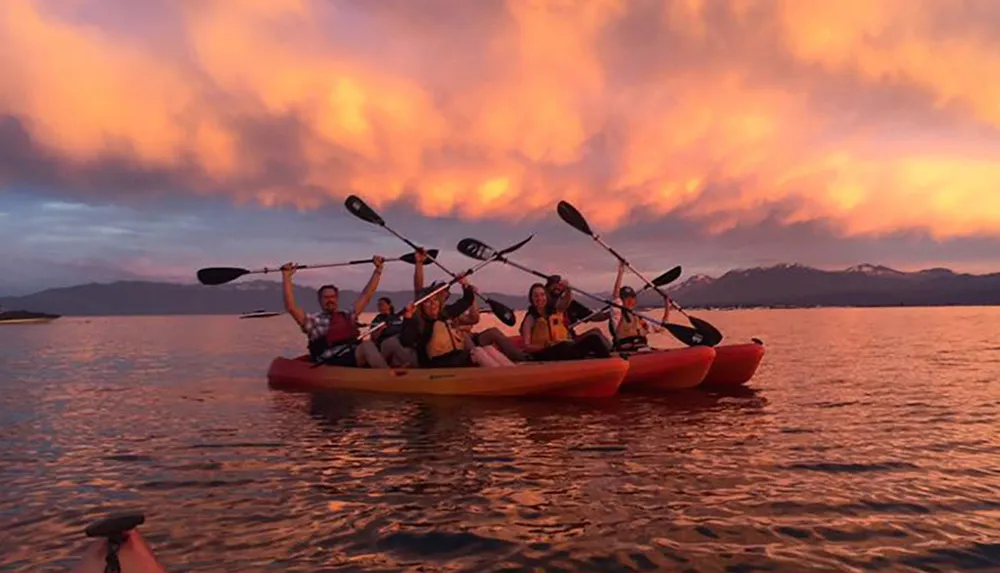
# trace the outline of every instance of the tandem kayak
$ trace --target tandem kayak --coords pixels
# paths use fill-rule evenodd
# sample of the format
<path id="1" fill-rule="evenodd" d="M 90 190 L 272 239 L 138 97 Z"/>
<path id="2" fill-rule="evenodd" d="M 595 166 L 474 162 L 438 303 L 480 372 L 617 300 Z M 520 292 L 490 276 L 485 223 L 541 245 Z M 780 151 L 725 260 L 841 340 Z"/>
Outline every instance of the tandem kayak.
<path id="1" fill-rule="evenodd" d="M 88 537 L 97 538 L 86 549 L 79 564 L 72 569 L 72 573 L 105 573 L 111 571 L 120 571 L 124 573 L 166 573 L 165 569 L 156 559 L 151 549 L 135 528 L 144 522 L 144 516 L 140 514 L 123 514 L 106 518 L 87 527 L 85 533 Z"/>
<path id="2" fill-rule="evenodd" d="M 621 385 L 621 390 L 679 390 L 693 388 L 701 384 L 712 364 L 715 357 L 715 351 L 712 347 L 698 346 L 675 349 L 652 349 L 640 352 L 618 353 L 628 361 L 629 369 Z M 508 337 L 518 348 L 523 348 L 523 338 L 517 334 Z"/>
<path id="3" fill-rule="evenodd" d="M 765 346 L 761 340 L 754 338 L 753 342 L 742 344 L 732 344 L 715 347 L 716 357 L 702 384 L 704 386 L 733 386 L 745 384 L 754 376 L 765 354 Z"/>
<path id="4" fill-rule="evenodd" d="M 334 366 L 313 367 L 306 355 L 291 359 L 277 356 L 271 363 L 268 372 L 269 386 L 277 389 L 314 391 L 340 389 L 392 393 L 427 394 L 471 396 L 551 396 L 592 398 L 612 396 L 616 394 L 629 368 L 628 362 L 618 357 L 572 361 L 526 362 L 504 367 L 412 368 L 396 368 L 380 369 Z"/>
<path id="5" fill-rule="evenodd" d="M 625 354 L 629 364 L 629 370 L 622 384 L 622 390 L 680 390 L 694 388 L 701 384 L 709 371 L 716 356 L 715 349 L 706 345 L 675 349 L 653 349 L 648 351 Z"/>

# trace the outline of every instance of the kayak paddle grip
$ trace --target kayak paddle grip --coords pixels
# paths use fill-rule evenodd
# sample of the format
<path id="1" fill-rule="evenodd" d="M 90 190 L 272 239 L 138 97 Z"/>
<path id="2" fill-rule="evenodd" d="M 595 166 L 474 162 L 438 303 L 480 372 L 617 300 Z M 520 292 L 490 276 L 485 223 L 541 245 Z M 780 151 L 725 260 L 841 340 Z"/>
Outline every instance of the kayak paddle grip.
<path id="1" fill-rule="evenodd" d="M 92 524 L 85 529 L 85 534 L 89 537 L 101 537 L 107 539 L 107 552 L 104 573 L 121 573 L 121 566 L 118 556 L 118 551 L 127 540 L 127 533 L 145 521 L 143 513 L 130 513 L 113 515 Z"/>

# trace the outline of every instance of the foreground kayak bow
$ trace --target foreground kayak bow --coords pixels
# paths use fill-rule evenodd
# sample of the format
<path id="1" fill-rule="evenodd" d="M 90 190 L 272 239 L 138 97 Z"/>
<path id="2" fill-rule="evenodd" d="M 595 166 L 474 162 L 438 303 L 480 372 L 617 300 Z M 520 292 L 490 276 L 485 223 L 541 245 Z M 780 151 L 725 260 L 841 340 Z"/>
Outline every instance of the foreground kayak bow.
<path id="1" fill-rule="evenodd" d="M 88 546 L 80 563 L 73 569 L 71 573 L 167 573 L 157 561 L 149 547 L 135 528 L 144 522 L 144 515 L 140 513 L 112 515 L 85 528 L 86 537 L 98 538 Z"/>

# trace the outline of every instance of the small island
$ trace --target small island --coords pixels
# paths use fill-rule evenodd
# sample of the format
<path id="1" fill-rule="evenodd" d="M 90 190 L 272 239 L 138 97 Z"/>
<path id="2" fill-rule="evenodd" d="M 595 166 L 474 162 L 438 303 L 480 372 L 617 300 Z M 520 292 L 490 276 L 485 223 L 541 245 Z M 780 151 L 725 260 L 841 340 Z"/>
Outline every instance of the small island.
<path id="1" fill-rule="evenodd" d="M 0 324 L 42 324 L 51 322 L 61 317 L 61 315 L 21 310 L 13 310 L 7 311 L 0 307 Z"/>

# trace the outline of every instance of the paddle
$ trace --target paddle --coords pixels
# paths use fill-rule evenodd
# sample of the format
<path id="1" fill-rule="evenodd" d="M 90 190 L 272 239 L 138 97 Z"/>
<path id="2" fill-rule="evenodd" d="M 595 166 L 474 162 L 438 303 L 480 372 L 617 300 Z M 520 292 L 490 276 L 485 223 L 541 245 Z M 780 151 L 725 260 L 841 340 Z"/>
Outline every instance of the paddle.
<path id="1" fill-rule="evenodd" d="M 658 319 L 639 313 L 608 300 L 569 285 L 570 290 L 593 299 L 606 305 L 628 311 L 647 320 L 661 325 L 681 342 L 690 346 L 698 345 L 703 343 L 704 336 L 696 329 L 662 321 Z M 480 260 L 498 260 L 525 272 L 536 276 L 545 279 L 549 276 L 539 271 L 528 268 L 513 262 L 484 243 L 473 238 L 466 238 L 459 242 L 458 249 L 462 254 Z"/>
<path id="2" fill-rule="evenodd" d="M 652 284 L 658 287 L 666 285 L 676 280 L 682 274 L 682 270 L 680 266 L 676 266 L 652 280 Z M 570 327 L 571 329 L 582 323 L 591 321 L 594 317 L 606 312 L 611 308 L 606 306 L 598 311 L 596 311 L 574 323 Z M 653 287 L 648 285 L 641 288 L 636 294 L 637 296 Z"/>
<path id="3" fill-rule="evenodd" d="M 463 278 L 471 275 L 487 265 L 498 260 L 502 260 L 503 255 L 513 252 L 521 248 L 531 240 L 534 235 L 532 234 L 527 238 L 500 251 L 495 252 L 492 256 L 486 258 L 479 264 L 469 269 L 460 275 L 454 276 L 451 280 L 440 285 L 429 292 L 413 301 L 412 305 L 417 306 L 429 299 L 446 290 Z M 358 339 L 362 340 L 374 334 L 374 333 L 387 326 L 389 321 L 382 321 L 377 325 L 359 334 Z M 324 355 L 321 355 L 319 360 L 310 366 L 310 368 L 315 368 L 323 364 Z M 392 315 L 401 318 L 405 313 L 405 307 Z"/>
<path id="4" fill-rule="evenodd" d="M 345 206 L 347 210 L 359 218 L 367 222 L 384 228 L 415 250 L 421 248 L 389 227 L 381 217 L 359 197 L 352 194 L 345 199 Z M 515 326 L 516 318 L 513 311 L 508 307 L 497 301 L 491 299 L 480 293 L 476 293 L 478 297 L 489 305 L 494 314 L 500 321 L 509 326 Z M 456 275 L 442 265 L 435 257 L 430 260 L 454 279 Z"/>
<path id="5" fill-rule="evenodd" d="M 198 280 L 204 285 L 219 285 L 227 283 L 248 274 L 266 274 L 272 272 L 280 272 L 280 267 L 271 268 L 267 267 L 252 270 L 243 268 L 229 267 L 211 267 L 200 269 L 197 273 Z M 310 265 L 296 265 L 296 270 L 337 267 L 362 264 L 371 264 L 373 260 L 369 258 L 338 263 L 334 263 Z M 415 253 L 409 253 L 394 259 L 386 259 L 385 262 L 400 261 L 415 264 Z M 428 257 L 435 258 L 439 254 L 437 249 L 427 251 Z"/>
<path id="6" fill-rule="evenodd" d="M 705 320 L 690 316 L 681 307 L 662 291 L 654 285 L 640 273 L 622 256 L 598 236 L 590 227 L 581 213 L 567 201 L 560 201 L 557 206 L 557 213 L 562 220 L 579 231 L 588 235 L 607 250 L 637 276 L 663 296 L 670 304 L 685 316 L 698 331 L 702 333 L 703 340 L 700 344 L 714 346 L 722 342 L 723 336 L 719 330 Z"/>

